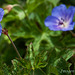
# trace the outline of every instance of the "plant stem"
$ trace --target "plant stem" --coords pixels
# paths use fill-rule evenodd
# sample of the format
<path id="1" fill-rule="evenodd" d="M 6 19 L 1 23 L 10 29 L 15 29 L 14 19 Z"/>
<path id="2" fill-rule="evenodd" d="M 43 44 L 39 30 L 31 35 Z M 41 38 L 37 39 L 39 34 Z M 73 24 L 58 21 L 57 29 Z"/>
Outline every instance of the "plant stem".
<path id="1" fill-rule="evenodd" d="M 13 46 L 16 52 L 20 59 L 21 59 L 21 57 L 14 43 L 8 34 L 7 35 Z"/>
<path id="2" fill-rule="evenodd" d="M 34 75 L 34 69 L 33 71 L 33 75 Z"/>
<path id="3" fill-rule="evenodd" d="M 73 36 L 75 37 L 75 33 L 71 31 L 70 32 L 72 35 Z"/>
<path id="4" fill-rule="evenodd" d="M 40 71 L 43 71 L 41 72 L 45 75 L 47 74 L 40 68 L 39 67 Z"/>
<path id="5" fill-rule="evenodd" d="M 21 5 L 17 4 L 14 4 L 13 7 L 17 6 L 21 8 L 26 16 L 27 16 L 27 14 Z"/>

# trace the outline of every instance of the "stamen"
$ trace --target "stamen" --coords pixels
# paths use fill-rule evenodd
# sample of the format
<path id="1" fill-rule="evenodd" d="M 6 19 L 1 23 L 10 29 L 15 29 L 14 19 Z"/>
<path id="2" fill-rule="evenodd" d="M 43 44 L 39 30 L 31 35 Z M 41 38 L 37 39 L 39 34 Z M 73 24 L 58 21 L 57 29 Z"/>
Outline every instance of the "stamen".
<path id="1" fill-rule="evenodd" d="M 64 20 L 62 17 L 60 22 L 59 20 L 59 24 L 57 24 L 61 26 L 61 24 L 64 28 L 65 27 Z"/>
<path id="2" fill-rule="evenodd" d="M 61 18 L 62 21 L 65 21 L 63 20 L 65 19 Z"/>

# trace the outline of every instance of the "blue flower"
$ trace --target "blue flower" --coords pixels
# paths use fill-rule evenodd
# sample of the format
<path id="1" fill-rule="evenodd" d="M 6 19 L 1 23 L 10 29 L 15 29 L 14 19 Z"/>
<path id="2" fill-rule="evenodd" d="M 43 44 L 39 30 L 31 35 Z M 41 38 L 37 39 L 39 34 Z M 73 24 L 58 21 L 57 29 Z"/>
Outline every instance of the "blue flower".
<path id="1" fill-rule="evenodd" d="M 44 24 L 45 22 L 45 26 L 49 27 L 50 30 L 57 31 L 61 30 L 62 31 L 66 31 L 73 30 L 74 26 L 73 18 L 74 16 L 75 11 L 75 7 L 71 6 L 67 9 L 65 5 L 64 4 L 60 4 L 62 5 L 55 7 L 52 11 L 52 15 L 47 17 L 47 19 L 46 17 Z"/>
<path id="2" fill-rule="evenodd" d="M 4 11 L 1 7 L 0 10 L 0 22 L 1 22 L 2 19 L 4 14 Z M 2 27 L 0 23 L 0 35 L 1 35 L 2 31 Z"/>

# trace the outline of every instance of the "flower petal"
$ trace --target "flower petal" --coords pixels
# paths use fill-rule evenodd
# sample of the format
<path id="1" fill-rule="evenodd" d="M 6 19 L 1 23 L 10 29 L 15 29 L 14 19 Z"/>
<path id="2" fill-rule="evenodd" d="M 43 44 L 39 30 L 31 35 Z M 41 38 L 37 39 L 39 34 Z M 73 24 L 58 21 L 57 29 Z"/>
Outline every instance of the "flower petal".
<path id="1" fill-rule="evenodd" d="M 0 10 L 0 23 L 2 19 L 4 14 L 4 11 L 1 7 Z"/>
<path id="2" fill-rule="evenodd" d="M 61 30 L 62 29 L 57 26 L 57 25 L 53 25 L 49 27 L 50 30 L 57 31 Z"/>
<path id="3" fill-rule="evenodd" d="M 0 23 L 0 37 L 2 32 L 2 27 Z"/>
<path id="4" fill-rule="evenodd" d="M 60 19 L 60 21 L 62 17 L 64 20 L 65 14 L 65 10 L 67 9 L 65 5 L 64 4 L 60 4 L 62 5 L 55 7 L 52 11 L 52 16 L 54 16 Z"/>
<path id="5" fill-rule="evenodd" d="M 72 6 L 68 8 L 65 12 L 66 12 L 65 21 L 68 22 L 69 25 L 72 21 L 74 16 L 75 8 L 74 10 L 74 6 L 73 8 Z"/>
<path id="6" fill-rule="evenodd" d="M 75 14 L 75 7 L 73 6 L 71 6 L 67 9 L 71 9 Z"/>
<path id="7" fill-rule="evenodd" d="M 59 19 L 53 16 L 49 16 L 45 19 L 44 23 L 46 24 L 44 25 L 48 27 L 54 25 L 58 25 L 59 21 Z"/>

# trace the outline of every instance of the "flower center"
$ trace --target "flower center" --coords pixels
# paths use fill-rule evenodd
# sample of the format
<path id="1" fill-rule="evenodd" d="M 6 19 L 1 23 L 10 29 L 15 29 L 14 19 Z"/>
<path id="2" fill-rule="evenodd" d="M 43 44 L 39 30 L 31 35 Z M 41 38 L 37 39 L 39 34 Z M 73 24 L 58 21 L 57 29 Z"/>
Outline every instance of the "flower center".
<path id="1" fill-rule="evenodd" d="M 59 22 L 59 25 L 62 25 L 63 23 L 64 22 Z"/>
<path id="2" fill-rule="evenodd" d="M 64 19 L 62 17 L 60 22 L 59 20 L 59 24 L 57 24 L 61 27 L 66 27 L 66 25 L 64 24 L 66 24 Z"/>

